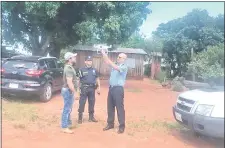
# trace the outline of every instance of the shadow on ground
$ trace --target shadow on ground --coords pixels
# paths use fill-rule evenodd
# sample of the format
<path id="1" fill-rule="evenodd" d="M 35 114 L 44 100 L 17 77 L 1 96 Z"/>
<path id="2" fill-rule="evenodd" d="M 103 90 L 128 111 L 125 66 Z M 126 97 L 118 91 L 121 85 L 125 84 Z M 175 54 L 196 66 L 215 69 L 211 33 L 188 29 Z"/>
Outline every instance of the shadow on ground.
<path id="1" fill-rule="evenodd" d="M 181 130 L 172 130 L 171 129 L 170 134 L 176 138 L 180 141 L 183 141 L 187 145 L 191 145 L 195 147 L 206 147 L 204 148 L 209 147 L 220 148 L 224 148 L 224 139 L 208 137 L 206 136 L 198 136 L 194 134 L 194 133 L 189 130 L 185 129 L 186 130 L 182 129 L 179 129 Z"/>
<path id="2" fill-rule="evenodd" d="M 24 97 L 13 95 L 2 95 L 2 97 L 0 97 L 6 101 L 11 101 L 19 103 L 33 104 L 33 103 L 37 104 L 38 103 L 44 103 L 40 101 L 38 96 L 30 96 Z M 58 92 L 53 93 L 52 99 L 54 99 L 55 96 L 60 95 L 60 91 L 56 91 Z"/>

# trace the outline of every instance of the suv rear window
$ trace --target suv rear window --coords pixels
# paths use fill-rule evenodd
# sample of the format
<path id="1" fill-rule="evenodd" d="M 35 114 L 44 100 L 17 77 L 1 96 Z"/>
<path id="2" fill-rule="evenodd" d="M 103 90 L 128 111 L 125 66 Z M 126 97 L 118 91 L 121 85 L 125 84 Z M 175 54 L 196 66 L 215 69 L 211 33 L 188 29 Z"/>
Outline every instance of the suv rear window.
<path id="1" fill-rule="evenodd" d="M 46 61 L 47 63 L 48 68 L 56 68 L 56 65 L 55 60 L 54 60 L 51 59 Z"/>
<path id="2" fill-rule="evenodd" d="M 26 61 L 22 60 L 9 60 L 7 61 L 3 64 L 4 69 L 5 68 L 10 68 L 8 69 L 13 68 L 17 68 L 32 69 L 36 69 L 38 68 L 38 64 L 35 62 Z"/>

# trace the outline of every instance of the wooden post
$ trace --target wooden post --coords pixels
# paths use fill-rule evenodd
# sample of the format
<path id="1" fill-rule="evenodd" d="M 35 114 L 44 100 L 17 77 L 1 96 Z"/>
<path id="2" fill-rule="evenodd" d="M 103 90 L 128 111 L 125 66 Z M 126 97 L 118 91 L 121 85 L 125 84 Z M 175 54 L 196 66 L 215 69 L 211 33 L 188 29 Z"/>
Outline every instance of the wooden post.
<path id="1" fill-rule="evenodd" d="M 195 74 L 196 73 L 192 72 L 192 81 L 195 81 Z M 192 47 L 191 49 L 191 57 L 192 59 L 194 55 L 194 51 Z"/>

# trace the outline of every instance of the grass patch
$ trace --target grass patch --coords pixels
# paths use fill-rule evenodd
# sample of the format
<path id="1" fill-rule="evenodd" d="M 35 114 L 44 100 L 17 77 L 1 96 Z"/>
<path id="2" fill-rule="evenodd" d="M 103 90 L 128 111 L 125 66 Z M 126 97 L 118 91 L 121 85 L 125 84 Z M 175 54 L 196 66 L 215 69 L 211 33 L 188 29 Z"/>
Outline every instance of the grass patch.
<path id="1" fill-rule="evenodd" d="M 132 131 L 128 131 L 127 134 L 130 136 L 134 136 L 136 134 Z"/>
<path id="2" fill-rule="evenodd" d="M 139 93 L 142 92 L 141 90 L 136 88 L 131 88 L 133 89 L 126 89 L 127 92 Z"/>
<path id="3" fill-rule="evenodd" d="M 159 120 L 151 121 L 151 122 L 144 119 L 140 119 L 140 121 L 134 122 L 135 121 L 129 122 L 128 123 L 128 127 L 132 129 L 133 131 L 138 132 L 150 132 L 152 130 L 158 130 L 166 132 L 168 131 L 175 130 L 181 130 L 186 129 L 183 126 L 178 123 L 174 122 L 160 121 Z"/>
<path id="4" fill-rule="evenodd" d="M 15 126 L 13 127 L 20 128 L 26 128 L 26 125 L 30 124 L 28 123 L 36 122 L 39 118 L 39 117 L 37 113 L 37 109 L 33 106 L 29 104 L 25 104 L 20 102 L 10 101 L 2 101 L 2 117 L 4 120 L 11 121 L 13 122 Z"/>
<path id="5" fill-rule="evenodd" d="M 14 128 L 19 129 L 25 129 L 29 127 L 29 126 L 33 126 L 35 125 L 40 129 L 42 129 L 46 127 L 51 127 L 49 126 L 54 125 L 59 124 L 60 118 L 59 120 L 60 117 L 55 115 L 45 114 L 44 116 L 39 114 L 39 110 L 32 104 L 28 104 L 21 102 L 16 101 L 12 101 L 4 100 L 3 98 L 2 105 L 2 119 L 8 121 L 12 123 Z"/>
<path id="6" fill-rule="evenodd" d="M 178 130 L 182 130 L 184 127 L 178 123 L 177 122 L 173 122 L 161 121 L 155 121 L 151 123 L 150 122 L 150 126 L 155 129 L 159 129 L 162 128 L 168 130 L 175 130 L 173 129 Z"/>
<path id="7" fill-rule="evenodd" d="M 26 127 L 26 125 L 21 123 L 16 124 L 16 122 L 13 126 L 14 128 L 19 129 L 25 129 Z"/>
<path id="8" fill-rule="evenodd" d="M 161 71 L 157 73 L 155 77 L 157 81 L 158 80 L 161 84 L 164 80 L 165 77 L 166 79 L 167 73 L 166 75 L 166 71 Z"/>
<path id="9" fill-rule="evenodd" d="M 150 83 L 153 84 L 159 84 L 161 83 L 157 80 L 156 80 L 149 78 Z"/>

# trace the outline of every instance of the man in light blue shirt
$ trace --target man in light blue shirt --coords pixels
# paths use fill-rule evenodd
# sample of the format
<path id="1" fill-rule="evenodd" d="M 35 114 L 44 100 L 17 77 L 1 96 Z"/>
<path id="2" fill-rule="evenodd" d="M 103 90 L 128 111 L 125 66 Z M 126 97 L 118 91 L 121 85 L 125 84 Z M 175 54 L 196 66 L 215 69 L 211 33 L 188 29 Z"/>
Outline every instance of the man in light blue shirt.
<path id="1" fill-rule="evenodd" d="M 124 86 L 128 69 L 128 68 L 125 63 L 125 61 L 127 57 L 127 55 L 123 53 L 120 53 L 117 58 L 117 63 L 113 63 L 108 57 L 104 50 L 102 50 L 102 53 L 104 61 L 112 67 L 111 71 L 109 83 L 110 84 L 107 101 L 107 110 L 108 114 L 107 125 L 103 130 L 105 131 L 114 128 L 115 112 L 115 108 L 116 106 L 118 119 L 120 125 L 119 126 L 118 134 L 120 134 L 124 132 L 125 128 L 125 119 L 124 100 Z"/>

